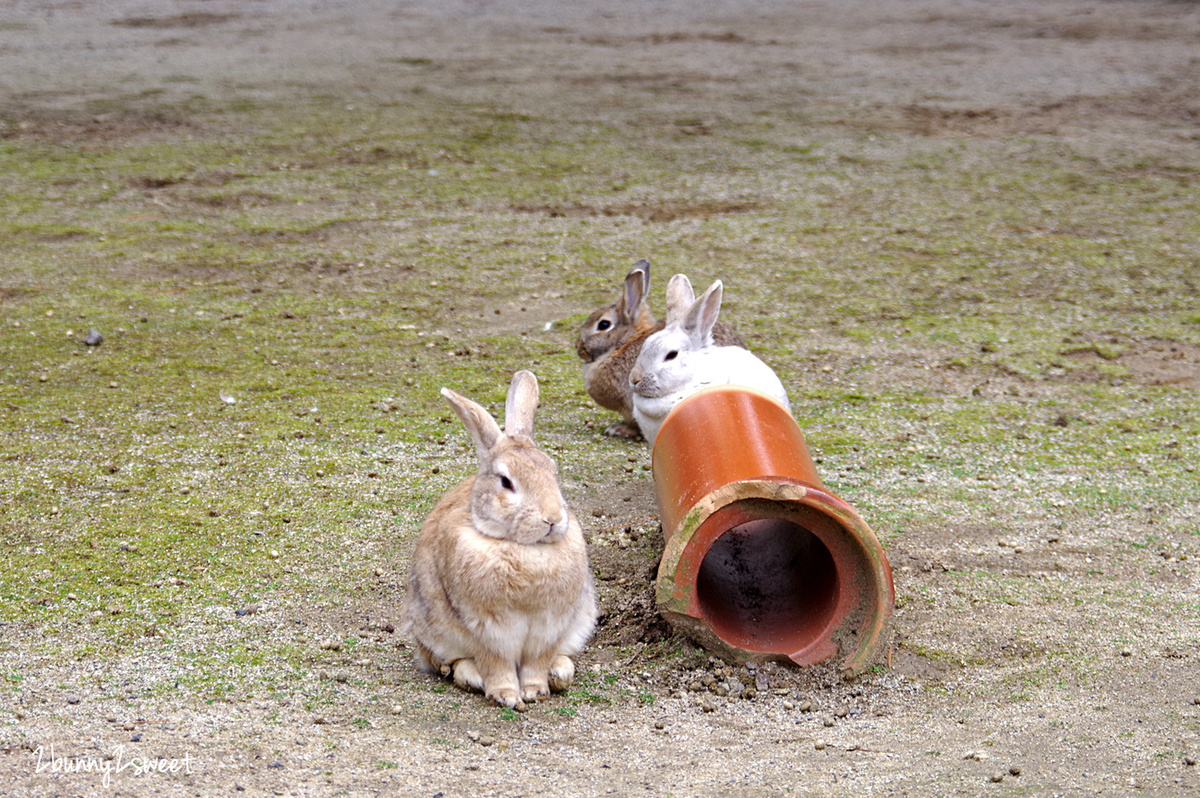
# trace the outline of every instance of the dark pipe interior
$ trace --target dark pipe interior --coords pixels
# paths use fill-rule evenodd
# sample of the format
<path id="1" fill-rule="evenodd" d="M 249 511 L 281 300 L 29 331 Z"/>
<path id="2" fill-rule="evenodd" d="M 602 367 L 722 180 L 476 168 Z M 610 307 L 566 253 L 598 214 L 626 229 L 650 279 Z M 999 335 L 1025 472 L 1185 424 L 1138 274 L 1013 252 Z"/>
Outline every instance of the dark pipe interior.
<path id="1" fill-rule="evenodd" d="M 792 520 L 774 518 L 750 521 L 729 529 L 715 541 L 701 564 L 696 583 L 698 603 L 708 626 L 729 644 L 750 650 L 788 652 L 801 649 L 821 635 L 829 623 L 838 604 L 838 578 L 834 558 L 819 538 L 803 525 Z"/>

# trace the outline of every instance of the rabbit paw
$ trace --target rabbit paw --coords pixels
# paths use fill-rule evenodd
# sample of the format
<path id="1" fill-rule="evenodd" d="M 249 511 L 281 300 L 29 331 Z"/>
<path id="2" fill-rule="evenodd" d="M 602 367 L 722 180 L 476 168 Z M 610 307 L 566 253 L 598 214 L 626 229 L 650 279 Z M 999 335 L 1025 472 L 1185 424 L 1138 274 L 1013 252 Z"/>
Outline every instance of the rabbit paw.
<path id="1" fill-rule="evenodd" d="M 521 695 L 515 687 L 505 687 L 487 691 L 486 697 L 501 706 L 521 712 L 525 711 L 526 707 Z"/>
<path id="2" fill-rule="evenodd" d="M 574 680 L 575 668 L 573 661 L 565 655 L 557 655 L 553 661 L 549 673 L 549 688 L 555 692 L 564 692 L 569 689 Z"/>
<path id="3" fill-rule="evenodd" d="M 522 698 L 528 702 L 535 702 L 550 695 L 550 688 L 546 681 L 531 681 L 521 685 Z"/>
<path id="4" fill-rule="evenodd" d="M 458 660 L 453 663 L 453 678 L 456 685 L 463 690 L 484 692 L 484 680 L 478 669 L 474 660 L 468 658 Z"/>
<path id="5" fill-rule="evenodd" d="M 606 435 L 632 440 L 639 439 L 643 437 L 641 432 L 636 422 L 632 421 L 622 421 L 608 426 L 604 431 Z"/>

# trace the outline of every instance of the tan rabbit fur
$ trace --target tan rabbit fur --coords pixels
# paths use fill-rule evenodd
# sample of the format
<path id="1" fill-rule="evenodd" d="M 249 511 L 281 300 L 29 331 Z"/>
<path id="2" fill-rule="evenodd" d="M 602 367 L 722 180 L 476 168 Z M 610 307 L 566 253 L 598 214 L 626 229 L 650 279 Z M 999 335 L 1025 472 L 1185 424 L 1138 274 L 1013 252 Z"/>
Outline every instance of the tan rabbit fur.
<path id="1" fill-rule="evenodd" d="M 581 327 L 576 342 L 576 351 L 582 360 L 585 387 L 589 395 L 602 407 L 621 413 L 622 421 L 606 427 L 605 434 L 635 439 L 642 435 L 633 414 L 633 402 L 629 376 L 644 342 L 648 337 L 663 328 L 664 324 L 655 318 L 647 302 L 650 278 L 650 262 L 643 259 L 634 264 L 625 278 L 622 292 L 617 301 L 593 312 Z M 740 336 L 729 325 L 719 322 L 712 334 L 719 345 L 746 346 Z"/>
<path id="2" fill-rule="evenodd" d="M 523 710 L 525 703 L 568 688 L 575 674 L 571 656 L 581 651 L 591 634 L 597 617 L 593 582 L 581 527 L 560 493 L 555 462 L 537 447 L 531 437 L 538 393 L 536 377 L 526 370 L 516 373 L 509 388 L 504 432 L 483 407 L 445 388 L 441 391 L 472 434 L 480 461 L 480 470 L 443 497 L 423 524 L 408 574 L 405 625 L 417 648 L 416 661 L 421 670 L 449 676 L 463 689 L 478 690 L 500 705 Z"/>

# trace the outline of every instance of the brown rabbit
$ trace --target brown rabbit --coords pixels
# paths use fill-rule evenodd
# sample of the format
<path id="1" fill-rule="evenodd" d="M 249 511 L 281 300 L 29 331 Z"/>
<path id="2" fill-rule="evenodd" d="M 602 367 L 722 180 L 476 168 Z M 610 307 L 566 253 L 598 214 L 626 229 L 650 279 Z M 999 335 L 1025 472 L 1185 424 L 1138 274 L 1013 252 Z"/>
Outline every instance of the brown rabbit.
<path id="1" fill-rule="evenodd" d="M 641 432 L 633 414 L 633 402 L 629 376 L 643 344 L 647 337 L 664 328 L 664 323 L 656 320 L 647 303 L 650 278 L 650 263 L 644 259 L 634 264 L 625 278 L 623 290 L 617 301 L 592 313 L 582 326 L 577 337 L 576 350 L 582 360 L 585 387 L 589 395 L 602 407 L 619 412 L 624 419 L 605 428 L 605 434 L 628 438 L 640 438 Z M 715 343 L 724 346 L 746 346 L 740 336 L 729 325 L 719 322 L 713 332 Z"/>
<path id="2" fill-rule="evenodd" d="M 480 691 L 500 705 L 516 709 L 571 685 L 576 670 L 570 656 L 582 650 L 595 625 L 597 610 L 586 546 L 578 520 L 568 509 L 558 484 L 556 464 L 531 438 L 538 397 L 537 379 L 530 371 L 516 372 L 507 395 L 504 432 L 484 408 L 448 389 L 441 390 L 474 439 L 480 463 L 479 471 L 443 497 L 423 524 L 408 573 L 405 627 L 417 646 L 416 661 L 421 670 L 452 677 L 460 688 Z"/>

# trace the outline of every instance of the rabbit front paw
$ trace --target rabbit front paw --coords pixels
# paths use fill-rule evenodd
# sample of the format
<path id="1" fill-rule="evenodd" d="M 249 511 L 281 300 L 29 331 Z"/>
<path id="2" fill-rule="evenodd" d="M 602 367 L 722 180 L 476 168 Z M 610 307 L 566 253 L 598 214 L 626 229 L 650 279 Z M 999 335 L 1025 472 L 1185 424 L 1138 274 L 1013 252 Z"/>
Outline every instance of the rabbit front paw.
<path id="1" fill-rule="evenodd" d="M 498 705 L 521 712 L 525 711 L 526 705 L 518 689 L 514 687 L 505 687 L 488 690 L 485 694 L 487 698 L 493 701 Z"/>
<path id="2" fill-rule="evenodd" d="M 641 439 L 643 434 L 635 421 L 620 421 L 609 426 L 603 431 L 607 435 L 632 440 Z"/>

